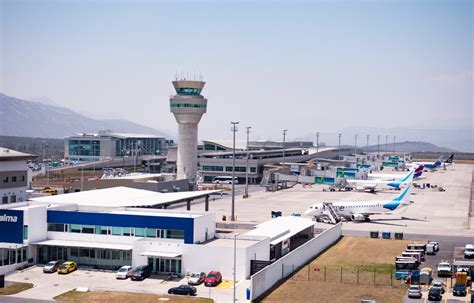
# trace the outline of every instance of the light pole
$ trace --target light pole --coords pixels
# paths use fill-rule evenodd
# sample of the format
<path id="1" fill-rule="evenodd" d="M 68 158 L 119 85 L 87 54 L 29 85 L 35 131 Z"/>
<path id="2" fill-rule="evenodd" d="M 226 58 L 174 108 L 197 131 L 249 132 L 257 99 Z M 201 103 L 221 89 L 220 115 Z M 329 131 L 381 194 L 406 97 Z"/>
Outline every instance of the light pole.
<path id="1" fill-rule="evenodd" d="M 357 146 L 357 142 L 358 134 L 355 134 L 355 139 L 354 143 L 355 141 L 354 148 L 354 155 L 356 158 L 357 151 L 356 153 Z"/>
<path id="2" fill-rule="evenodd" d="M 235 233 L 234 236 L 234 248 L 233 265 L 234 268 L 233 273 L 233 302 L 236 302 L 236 243 L 237 237 L 239 234 L 240 233 Z"/>
<path id="3" fill-rule="evenodd" d="M 320 133 L 318 132 L 317 131 L 316 136 L 317 142 L 316 140 L 317 144 L 316 142 L 317 154 L 319 151 L 319 137 Z"/>
<path id="4" fill-rule="evenodd" d="M 394 136 L 393 139 L 393 152 L 395 155 L 395 148 L 396 136 Z"/>
<path id="5" fill-rule="evenodd" d="M 377 135 L 377 157 L 379 157 L 380 149 L 380 135 Z"/>
<path id="6" fill-rule="evenodd" d="M 388 135 L 386 135 L 386 149 L 385 147 L 386 150 L 386 154 L 388 154 Z"/>
<path id="7" fill-rule="evenodd" d="M 338 135 L 339 139 L 338 148 L 338 160 L 340 160 L 341 144 L 341 138 L 342 134 L 340 132 Z"/>
<path id="8" fill-rule="evenodd" d="M 248 179 L 249 161 L 249 136 L 251 127 L 246 127 L 247 140 L 246 149 L 247 149 L 246 156 L 246 181 L 245 194 L 245 198 L 249 197 L 248 196 Z"/>
<path id="9" fill-rule="evenodd" d="M 238 130 L 236 125 L 240 123 L 238 122 L 231 122 L 232 126 L 231 131 L 232 129 L 233 135 L 233 156 L 232 160 L 233 164 L 232 171 L 232 202 L 231 217 L 231 221 L 235 221 L 235 134 L 237 130 Z"/>
<path id="10" fill-rule="evenodd" d="M 285 160 L 285 149 L 286 137 L 287 129 L 286 129 L 284 130 L 283 131 L 283 146 L 282 144 L 283 150 L 283 166 L 284 168 Z"/>
<path id="11" fill-rule="evenodd" d="M 368 162 L 369 159 L 369 139 L 370 135 L 367 135 L 367 145 L 366 156 Z"/>

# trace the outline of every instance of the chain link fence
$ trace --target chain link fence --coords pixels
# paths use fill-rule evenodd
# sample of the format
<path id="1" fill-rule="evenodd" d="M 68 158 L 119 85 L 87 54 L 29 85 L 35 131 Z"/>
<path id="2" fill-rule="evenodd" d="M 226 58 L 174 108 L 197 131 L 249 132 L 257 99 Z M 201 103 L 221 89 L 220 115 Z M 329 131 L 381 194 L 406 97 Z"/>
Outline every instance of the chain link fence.
<path id="1" fill-rule="evenodd" d="M 396 280 L 394 276 L 395 272 L 394 268 L 382 267 L 372 267 L 366 266 L 348 267 L 319 265 L 306 265 L 291 277 L 292 280 L 301 281 L 312 281 L 333 283 L 352 284 L 370 285 L 393 286 L 399 286 L 401 282 Z M 290 265 L 283 266 L 289 268 L 282 268 L 282 273 L 292 270 Z"/>

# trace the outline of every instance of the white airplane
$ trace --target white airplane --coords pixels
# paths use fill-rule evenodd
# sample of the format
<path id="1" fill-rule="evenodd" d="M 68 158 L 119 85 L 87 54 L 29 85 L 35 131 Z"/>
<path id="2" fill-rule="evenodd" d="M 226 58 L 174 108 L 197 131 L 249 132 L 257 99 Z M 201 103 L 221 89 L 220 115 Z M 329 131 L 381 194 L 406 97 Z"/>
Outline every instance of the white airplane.
<path id="1" fill-rule="evenodd" d="M 398 180 L 403 178 L 406 176 L 402 174 L 385 174 L 369 173 L 368 175 L 368 179 L 376 179 L 388 181 Z M 414 179 L 419 177 L 423 174 L 424 165 L 422 164 L 415 169 L 414 175 Z"/>
<path id="2" fill-rule="evenodd" d="M 408 174 L 401 179 L 395 180 L 360 180 L 354 179 L 346 180 L 346 187 L 350 187 L 359 191 L 369 190 L 369 191 L 373 192 L 377 190 L 388 189 L 399 189 L 407 184 L 413 180 L 414 171 L 410 171 Z"/>
<path id="3" fill-rule="evenodd" d="M 409 183 L 403 191 L 395 198 L 391 200 L 379 201 L 368 201 L 346 202 L 338 202 L 330 203 L 338 215 L 347 219 L 348 220 L 370 222 L 369 216 L 379 214 L 390 214 L 397 210 L 399 210 L 411 205 L 409 198 L 411 186 L 413 184 Z M 305 216 L 310 216 L 318 218 L 322 216 L 325 207 L 324 203 L 317 203 L 310 206 L 304 213 Z"/>
<path id="4" fill-rule="evenodd" d="M 413 169 L 419 166 L 420 165 L 424 165 L 424 169 L 427 170 L 435 170 L 442 165 L 442 160 L 443 156 L 441 156 L 434 162 L 416 162 L 406 163 L 405 166 L 406 167 L 410 169 Z"/>

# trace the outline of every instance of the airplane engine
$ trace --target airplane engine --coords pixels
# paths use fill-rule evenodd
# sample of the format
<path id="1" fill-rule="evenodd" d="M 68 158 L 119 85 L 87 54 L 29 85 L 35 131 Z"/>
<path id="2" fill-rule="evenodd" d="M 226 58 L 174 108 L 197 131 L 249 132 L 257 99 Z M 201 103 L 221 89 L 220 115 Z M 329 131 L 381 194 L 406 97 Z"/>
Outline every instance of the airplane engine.
<path id="1" fill-rule="evenodd" d="M 365 220 L 365 216 L 361 214 L 353 214 L 352 216 L 351 214 L 351 219 L 354 221 L 363 221 Z"/>
<path id="2" fill-rule="evenodd" d="M 364 191 L 365 189 L 365 188 L 361 186 L 357 186 L 356 189 L 358 191 Z"/>

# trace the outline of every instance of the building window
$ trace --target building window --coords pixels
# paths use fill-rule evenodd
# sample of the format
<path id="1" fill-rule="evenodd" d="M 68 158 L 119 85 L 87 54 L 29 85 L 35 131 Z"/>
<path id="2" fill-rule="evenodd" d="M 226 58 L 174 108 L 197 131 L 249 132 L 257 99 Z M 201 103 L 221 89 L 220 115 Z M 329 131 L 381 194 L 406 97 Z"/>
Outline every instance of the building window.
<path id="1" fill-rule="evenodd" d="M 65 227 L 64 224 L 50 223 L 48 225 L 48 231 L 55 232 L 63 232 L 65 231 Z"/>
<path id="2" fill-rule="evenodd" d="M 131 228 L 129 227 L 123 227 L 122 230 L 122 235 L 125 236 L 130 236 L 132 235 L 131 230 Z"/>
<path id="3" fill-rule="evenodd" d="M 105 235 L 109 234 L 108 231 L 108 227 L 104 226 L 96 226 L 95 229 L 95 234 L 100 234 Z"/>
<path id="4" fill-rule="evenodd" d="M 165 238 L 174 239 L 184 239 L 184 231 L 182 230 L 167 230 Z"/>
<path id="5" fill-rule="evenodd" d="M 81 233 L 82 226 L 77 224 L 70 224 L 70 232 L 75 233 Z"/>
<path id="6" fill-rule="evenodd" d="M 90 225 L 82 225 L 82 233 L 93 234 L 95 229 L 95 227 Z"/>
<path id="7" fill-rule="evenodd" d="M 12 176 L 12 182 L 17 182 L 17 177 L 16 176 Z"/>
<path id="8" fill-rule="evenodd" d="M 27 240 L 28 238 L 28 226 L 26 225 L 24 226 L 23 227 L 23 240 Z"/>
<path id="9" fill-rule="evenodd" d="M 26 176 L 21 176 L 21 181 L 24 182 L 26 178 L 24 177 Z"/>
<path id="10" fill-rule="evenodd" d="M 152 228 L 147 228 L 146 231 L 146 237 L 151 237 L 156 238 L 157 236 L 157 230 Z"/>
<path id="11" fill-rule="evenodd" d="M 77 247 L 71 247 L 70 250 L 70 256 L 73 257 L 79 257 L 79 248 Z"/>
<path id="12" fill-rule="evenodd" d="M 135 236 L 138 237 L 145 237 L 145 229 L 143 228 L 135 228 Z"/>
<path id="13" fill-rule="evenodd" d="M 9 181 L 9 177 L 7 176 L 3 178 L 3 183 L 8 183 Z"/>
<path id="14" fill-rule="evenodd" d="M 112 235 L 116 235 L 121 236 L 122 234 L 122 227 L 112 227 Z"/>
<path id="15" fill-rule="evenodd" d="M 258 170 L 257 169 L 256 167 L 250 167 L 250 172 L 254 173 Z"/>
<path id="16" fill-rule="evenodd" d="M 10 198 L 11 203 L 15 203 L 17 201 L 16 196 L 17 195 L 12 195 Z"/>

